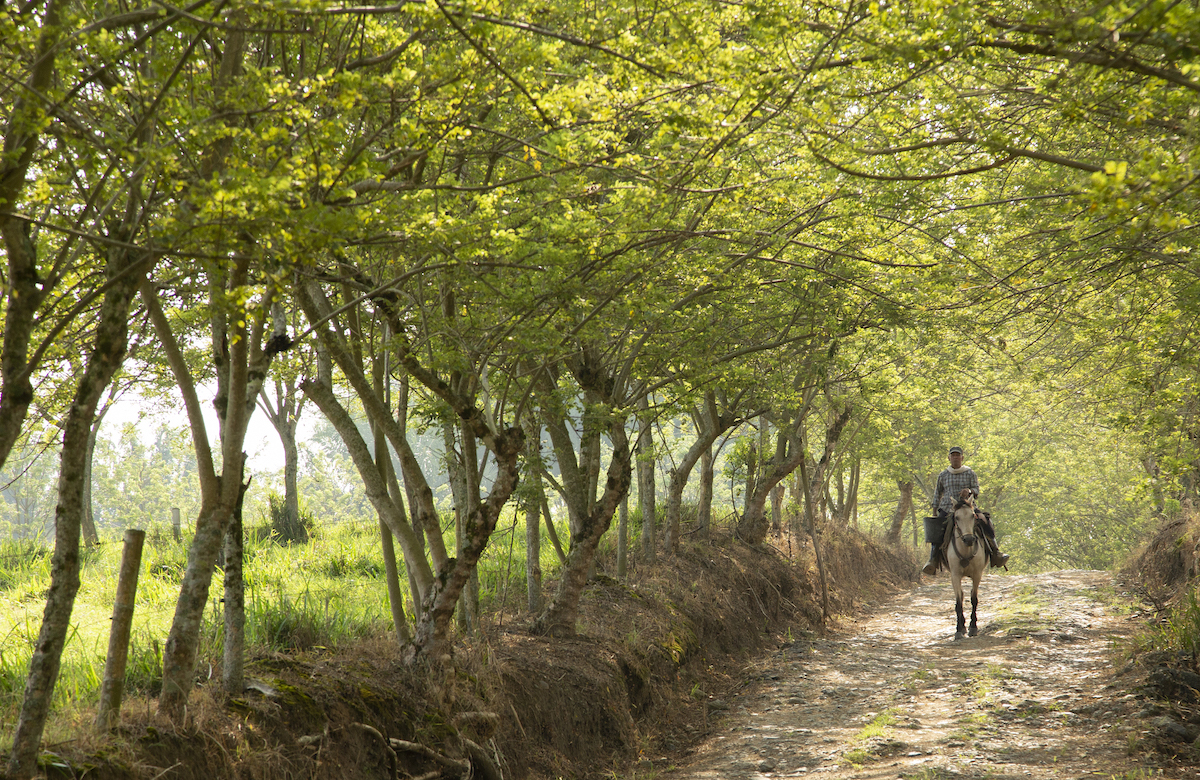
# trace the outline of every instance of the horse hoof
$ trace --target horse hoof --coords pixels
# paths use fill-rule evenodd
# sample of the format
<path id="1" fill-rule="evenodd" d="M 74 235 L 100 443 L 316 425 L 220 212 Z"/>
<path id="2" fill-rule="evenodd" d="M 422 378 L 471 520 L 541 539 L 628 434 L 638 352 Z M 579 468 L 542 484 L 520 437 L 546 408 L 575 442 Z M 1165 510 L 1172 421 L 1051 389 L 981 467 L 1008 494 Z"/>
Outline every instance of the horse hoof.
<path id="1" fill-rule="evenodd" d="M 969 632 L 969 637 L 974 637 L 978 635 L 978 629 L 976 628 L 972 628 Z"/>
<path id="2" fill-rule="evenodd" d="M 966 635 L 963 632 L 959 631 L 955 634 L 953 641 L 959 641 L 963 640 Z"/>

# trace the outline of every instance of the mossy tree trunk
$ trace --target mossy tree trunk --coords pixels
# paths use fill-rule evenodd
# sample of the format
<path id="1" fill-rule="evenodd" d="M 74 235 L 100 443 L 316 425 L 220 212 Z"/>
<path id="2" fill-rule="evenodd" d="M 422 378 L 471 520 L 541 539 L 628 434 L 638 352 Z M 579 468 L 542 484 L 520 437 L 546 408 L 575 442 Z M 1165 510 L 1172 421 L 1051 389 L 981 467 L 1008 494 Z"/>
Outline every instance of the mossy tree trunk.
<path id="1" fill-rule="evenodd" d="M 234 512 L 226 532 L 224 550 L 223 609 L 224 634 L 222 680 L 224 690 L 232 696 L 240 696 L 244 689 L 245 602 L 243 509 L 245 493 L 251 484 L 248 480 L 241 485 Z"/>
<path id="2" fill-rule="evenodd" d="M 899 499 L 896 508 L 893 513 L 885 539 L 890 546 L 899 544 L 903 523 L 907 515 L 911 512 L 913 505 L 913 482 L 909 480 L 898 480 L 897 484 L 899 491 Z"/>
<path id="3" fill-rule="evenodd" d="M 652 564 L 656 559 L 658 538 L 655 474 L 655 460 L 652 422 L 649 418 L 647 399 L 643 398 L 639 402 L 639 433 L 636 445 L 636 472 L 638 492 L 638 504 L 642 521 L 642 545 L 644 559 Z"/>
<path id="4" fill-rule="evenodd" d="M 781 427 L 777 434 L 775 450 L 771 459 L 765 463 L 761 474 L 752 483 L 752 491 L 747 495 L 744 514 L 738 527 L 738 536 L 750 544 L 761 544 L 766 538 L 769 528 L 765 507 L 772 488 L 799 467 L 803 452 L 800 439 L 801 422 L 796 422 L 785 428 Z"/>
<path id="5" fill-rule="evenodd" d="M 91 351 L 64 423 L 55 522 L 55 544 L 51 565 L 51 577 L 41 627 L 34 647 L 8 765 L 8 776 L 20 780 L 32 777 L 37 770 L 37 755 L 61 663 L 61 656 L 70 627 L 70 619 L 80 583 L 80 540 L 87 471 L 88 445 L 100 399 L 124 359 L 127 343 L 129 314 L 140 276 L 144 275 L 146 257 L 130 255 L 125 249 L 115 250 L 105 267 L 109 286 L 104 295 Z M 128 235 L 116 236 L 117 247 L 128 241 Z"/>
<path id="6" fill-rule="evenodd" d="M 0 351 L 0 468 L 4 464 L 20 436 L 29 407 L 34 399 L 33 378 L 34 366 L 30 364 L 29 348 L 40 306 L 52 288 L 51 280 L 38 273 L 38 248 L 31 237 L 32 225 L 16 208 L 31 180 L 30 167 L 38 156 L 47 108 L 43 103 L 55 80 L 61 38 L 67 31 L 61 21 L 63 5 L 59 0 L 47 0 L 43 10 L 37 2 L 29 4 L 27 14 L 43 14 L 37 45 L 31 60 L 33 64 L 23 85 L 9 93 L 12 103 L 4 129 L 3 147 L 0 156 L 0 236 L 4 241 L 6 263 L 3 341 Z M 6 74 L 11 79 L 19 74 Z"/>
<path id="7" fill-rule="evenodd" d="M 601 538 L 608 529 L 619 504 L 629 490 L 632 474 L 631 454 L 625 430 L 624 418 L 612 421 L 609 429 L 613 450 L 604 491 L 583 519 L 579 531 L 572 539 L 566 562 L 561 573 L 558 587 L 548 606 L 534 625 L 539 631 L 557 636 L 574 635 L 580 597 Z"/>
<path id="8" fill-rule="evenodd" d="M 534 421 L 528 418 L 525 422 L 526 450 L 526 472 L 522 492 L 526 522 L 525 532 L 526 550 L 527 609 L 532 615 L 540 612 L 542 605 L 542 571 L 540 566 L 541 544 L 540 522 L 542 504 L 546 501 L 542 479 L 541 444 L 541 427 Z"/>
<path id="9" fill-rule="evenodd" d="M 712 511 L 713 489 L 715 477 L 714 460 L 712 445 L 701 453 L 700 460 L 701 465 L 698 505 L 698 524 L 701 535 L 707 535 L 712 525 Z"/>

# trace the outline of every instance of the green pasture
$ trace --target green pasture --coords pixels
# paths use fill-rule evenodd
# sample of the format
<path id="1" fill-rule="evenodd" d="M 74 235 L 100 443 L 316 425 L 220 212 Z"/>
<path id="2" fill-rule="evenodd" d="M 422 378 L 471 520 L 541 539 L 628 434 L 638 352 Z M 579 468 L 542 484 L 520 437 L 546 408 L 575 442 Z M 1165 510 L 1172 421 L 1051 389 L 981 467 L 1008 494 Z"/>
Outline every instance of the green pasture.
<path id="1" fill-rule="evenodd" d="M 329 648 L 363 637 L 386 635 L 392 627 L 376 520 L 318 526 L 308 543 L 285 545 L 246 534 L 246 653 Z M 53 703 L 58 721 L 69 725 L 95 706 L 103 674 L 122 546 L 119 536 L 83 552 L 81 582 Z M 20 708 L 31 654 L 41 625 L 45 596 L 50 585 L 51 549 L 36 543 L 0 540 L 0 744 L 10 742 Z M 125 695 L 156 696 L 161 682 L 161 649 L 168 633 L 186 562 L 188 538 L 176 543 L 166 525 L 148 530 L 139 577 Z M 506 511 L 479 566 L 481 614 L 523 611 L 526 602 L 524 517 Z M 222 641 L 222 583 L 220 570 L 214 573 L 202 641 L 199 675 L 219 677 Z M 542 572 L 553 577 L 560 565 L 550 541 L 543 538 L 540 559 Z M 400 577 L 410 621 L 413 613 L 402 559 Z M 454 549 L 452 518 L 443 518 L 448 549 Z M 555 524 L 565 545 L 568 533 L 564 523 Z"/>

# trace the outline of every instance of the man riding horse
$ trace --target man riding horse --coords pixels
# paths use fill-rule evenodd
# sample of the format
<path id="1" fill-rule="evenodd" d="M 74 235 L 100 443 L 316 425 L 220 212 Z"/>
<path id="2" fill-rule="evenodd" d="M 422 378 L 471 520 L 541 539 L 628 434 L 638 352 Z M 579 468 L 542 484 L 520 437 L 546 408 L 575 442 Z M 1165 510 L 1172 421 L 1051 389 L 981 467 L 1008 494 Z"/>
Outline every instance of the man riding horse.
<path id="1" fill-rule="evenodd" d="M 937 481 L 933 509 L 943 520 L 953 512 L 955 501 L 963 489 L 969 489 L 974 497 L 978 498 L 980 491 L 978 480 L 973 470 L 963 464 L 964 454 L 962 447 L 954 446 L 949 451 L 950 466 L 941 472 Z M 1005 566 L 1011 556 L 1000 551 L 995 536 L 995 532 L 988 514 L 976 510 L 976 519 L 981 527 L 986 541 L 992 567 Z M 936 574 L 941 541 L 931 543 L 929 559 L 922 569 L 924 573 L 931 575 Z"/>

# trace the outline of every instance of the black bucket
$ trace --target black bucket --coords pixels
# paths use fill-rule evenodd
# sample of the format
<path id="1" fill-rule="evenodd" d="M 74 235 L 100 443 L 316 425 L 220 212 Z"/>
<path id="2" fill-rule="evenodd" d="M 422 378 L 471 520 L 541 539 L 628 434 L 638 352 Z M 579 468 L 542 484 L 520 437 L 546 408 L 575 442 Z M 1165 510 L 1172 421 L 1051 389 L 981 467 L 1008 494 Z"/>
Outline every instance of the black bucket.
<path id="1" fill-rule="evenodd" d="M 924 531 L 926 544 L 935 544 L 940 545 L 944 538 L 946 518 L 942 516 L 924 517 Z"/>

